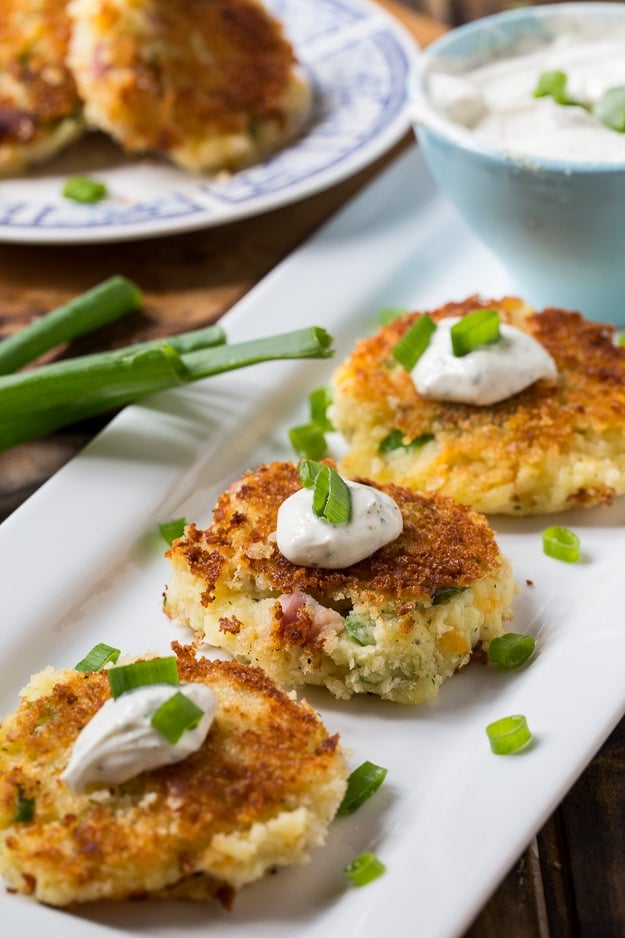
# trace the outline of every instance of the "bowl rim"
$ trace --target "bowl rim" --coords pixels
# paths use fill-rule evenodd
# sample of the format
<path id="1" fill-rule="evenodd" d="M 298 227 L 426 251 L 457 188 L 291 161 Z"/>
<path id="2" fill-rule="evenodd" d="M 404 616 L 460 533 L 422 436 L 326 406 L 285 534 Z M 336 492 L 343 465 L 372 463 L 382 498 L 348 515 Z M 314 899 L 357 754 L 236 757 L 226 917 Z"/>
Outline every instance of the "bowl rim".
<path id="1" fill-rule="evenodd" d="M 599 173 L 609 175 L 625 174 L 625 162 L 590 161 L 586 162 L 526 155 L 514 155 L 489 143 L 482 142 L 468 129 L 449 120 L 436 111 L 430 102 L 425 87 L 426 78 L 440 55 L 450 52 L 459 40 L 484 31 L 496 30 L 500 25 L 537 21 L 549 21 L 572 15 L 576 17 L 594 19 L 611 14 L 622 20 L 625 33 L 625 2 L 565 2 L 523 7 L 499 12 L 471 21 L 449 31 L 426 47 L 411 68 L 407 81 L 407 97 L 410 116 L 418 138 L 419 130 L 436 135 L 449 143 L 493 163 L 509 165 L 532 172 L 587 175 Z"/>

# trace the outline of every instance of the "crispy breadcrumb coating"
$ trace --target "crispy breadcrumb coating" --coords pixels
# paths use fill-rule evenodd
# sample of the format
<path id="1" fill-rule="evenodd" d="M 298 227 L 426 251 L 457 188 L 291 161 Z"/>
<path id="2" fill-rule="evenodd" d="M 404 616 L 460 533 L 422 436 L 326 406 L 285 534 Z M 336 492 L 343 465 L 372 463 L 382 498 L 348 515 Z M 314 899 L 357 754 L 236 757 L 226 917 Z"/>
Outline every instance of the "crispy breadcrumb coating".
<path id="1" fill-rule="evenodd" d="M 299 67 L 282 27 L 259 0 L 187 0 L 183 3 L 155 0 L 72 0 L 68 8 L 74 24 L 69 59 L 91 124 L 111 134 L 129 152 L 158 151 L 186 169 L 199 172 L 238 168 L 262 159 L 299 134 L 311 115 L 312 89 Z"/>
<path id="2" fill-rule="evenodd" d="M 334 373 L 332 420 L 348 441 L 349 451 L 339 467 L 346 476 L 365 475 L 382 483 L 394 482 L 418 491 L 438 492 L 486 513 L 539 514 L 599 503 L 610 504 L 615 496 L 625 492 L 625 348 L 615 346 L 612 327 L 587 321 L 580 313 L 551 308 L 536 312 L 520 299 L 510 297 L 495 301 L 472 297 L 460 303 L 449 303 L 430 314 L 435 319 L 466 314 L 478 308 L 498 307 L 503 321 L 528 332 L 541 343 L 556 361 L 558 381 L 540 380 L 515 396 L 494 405 L 480 406 L 433 401 L 420 397 L 408 372 L 393 360 L 391 349 L 421 313 L 404 315 L 359 343 Z M 407 446 L 387 450 L 384 443 L 394 431 Z"/>
<path id="3" fill-rule="evenodd" d="M 347 770 L 336 736 L 329 736 L 317 714 L 305 703 L 298 703 L 278 689 L 259 669 L 196 657 L 192 649 L 174 644 L 181 681 L 207 683 L 218 699 L 215 719 L 202 748 L 181 762 L 143 773 L 127 782 L 76 793 L 60 779 L 77 735 L 110 695 L 107 673 L 45 670 L 31 680 L 17 710 L 0 725 L 0 871 L 14 889 L 49 904 L 61 906 L 98 899 L 157 898 L 217 898 L 229 905 L 235 890 L 277 865 L 305 863 L 309 850 L 321 843 L 345 791 Z M 33 820 L 16 821 L 16 809 L 22 800 L 33 801 Z"/>
<path id="4" fill-rule="evenodd" d="M 273 463 L 249 472 L 219 497 L 209 529 L 201 531 L 191 524 L 168 552 L 173 570 L 166 592 L 165 613 L 191 628 L 198 638 L 264 668 L 279 684 L 292 687 L 307 683 L 325 685 L 338 697 L 347 698 L 356 693 L 370 693 L 400 703 L 417 703 L 435 697 L 443 681 L 469 661 L 473 651 L 502 631 L 515 590 L 509 564 L 500 552 L 486 519 L 444 497 L 419 495 L 395 486 L 378 486 L 394 498 L 403 515 L 403 534 L 366 559 L 343 569 L 327 570 L 294 565 L 279 553 L 275 539 L 277 511 L 282 501 L 301 487 L 297 467 L 290 463 Z"/>
<path id="5" fill-rule="evenodd" d="M 79 136 L 83 131 L 82 108 L 73 77 L 66 64 L 70 27 L 65 0 L 5 0 L 0 6 L 0 174 L 13 174 L 48 158 Z"/>

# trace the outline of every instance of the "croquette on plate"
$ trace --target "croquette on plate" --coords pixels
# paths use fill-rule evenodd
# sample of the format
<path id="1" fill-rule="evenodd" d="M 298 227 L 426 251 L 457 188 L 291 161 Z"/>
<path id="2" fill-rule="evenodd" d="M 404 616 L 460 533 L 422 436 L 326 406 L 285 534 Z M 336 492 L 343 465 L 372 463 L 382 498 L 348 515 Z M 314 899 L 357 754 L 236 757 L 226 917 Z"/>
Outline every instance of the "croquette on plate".
<path id="1" fill-rule="evenodd" d="M 296 61 L 293 50 L 281 25 L 258 0 L 188 0 L 182 4 L 164 0 L 72 0 L 68 7 L 74 26 L 68 60 L 75 76 L 90 124 L 111 134 L 127 152 L 159 152 L 186 169 L 199 172 L 239 168 L 263 159 L 295 137 L 310 119 L 313 90 Z"/>
<path id="2" fill-rule="evenodd" d="M 585 320 L 580 313 L 551 308 L 536 312 L 520 299 L 510 298 L 494 301 L 472 297 L 462 302 L 450 303 L 431 313 L 433 320 L 464 315 L 478 308 L 497 308 L 503 321 L 529 333 L 553 356 L 557 369 L 557 380 L 540 380 L 506 400 L 486 406 L 435 401 L 419 395 L 409 372 L 394 360 L 391 350 L 421 313 L 403 315 L 359 343 L 334 373 L 332 420 L 347 440 L 349 451 L 339 466 L 346 476 L 363 475 L 383 483 L 393 482 L 415 490 L 441 493 L 485 513 L 539 514 L 599 503 L 609 504 L 615 496 L 625 493 L 625 349 L 614 344 L 613 328 Z"/>
<path id="3" fill-rule="evenodd" d="M 290 463 L 273 463 L 248 472 L 219 497 L 207 531 L 190 524 L 168 552 L 173 571 L 165 595 L 165 613 L 191 629 L 198 639 L 227 650 L 242 661 L 261 666 L 278 683 L 289 688 L 305 684 L 325 685 L 339 699 L 367 692 L 395 702 L 414 704 L 436 697 L 442 682 L 469 661 L 474 650 L 502 632 L 515 591 L 510 565 L 499 550 L 486 518 L 443 497 L 420 495 L 395 486 L 378 487 L 393 497 L 403 516 L 403 533 L 369 557 L 341 570 L 294 565 L 279 552 L 276 542 L 277 513 L 282 502 L 302 487 L 297 467 Z"/>
<path id="4" fill-rule="evenodd" d="M 45 670 L 32 678 L 15 713 L 0 724 L 0 871 L 13 889 L 56 906 L 101 899 L 155 898 L 218 898 L 228 906 L 235 890 L 276 866 L 306 862 L 309 850 L 322 843 L 346 788 L 347 769 L 336 736 L 329 736 L 317 714 L 305 703 L 297 703 L 274 685 L 261 670 L 238 664 L 197 658 L 190 648 L 174 644 L 181 681 L 206 684 L 216 695 L 216 716 L 200 749 L 178 763 L 144 772 L 119 785 L 101 785 L 78 794 L 61 779 L 78 734 L 111 695 L 106 670 L 91 672 Z M 33 805 L 33 819 L 15 820 L 22 804 Z"/>
<path id="5" fill-rule="evenodd" d="M 79 136 L 83 132 L 82 107 L 73 78 L 65 62 L 69 39 L 70 27 L 65 0 L 5 0 L 0 6 L 0 174 L 14 173 L 47 159 Z"/>

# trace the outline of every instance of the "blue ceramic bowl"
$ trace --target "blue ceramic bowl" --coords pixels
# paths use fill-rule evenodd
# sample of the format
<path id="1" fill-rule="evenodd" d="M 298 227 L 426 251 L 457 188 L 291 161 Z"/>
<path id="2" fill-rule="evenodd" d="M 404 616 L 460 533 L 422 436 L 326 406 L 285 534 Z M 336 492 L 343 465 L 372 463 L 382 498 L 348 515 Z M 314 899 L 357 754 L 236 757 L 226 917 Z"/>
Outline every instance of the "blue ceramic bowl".
<path id="1" fill-rule="evenodd" d="M 510 273 L 516 292 L 538 307 L 551 305 L 580 310 L 589 318 L 625 326 L 625 165 L 517 158 L 476 140 L 471 131 L 448 120 L 435 111 L 428 97 L 428 76 L 433 70 L 458 72 L 510 53 L 518 42 L 534 37 L 545 42 L 566 23 L 606 29 L 609 36 L 616 29 L 625 37 L 625 3 L 571 3 L 530 7 L 486 17 L 454 30 L 424 50 L 410 81 L 409 93 L 417 137 L 430 173 L 476 235 L 495 253 Z"/>

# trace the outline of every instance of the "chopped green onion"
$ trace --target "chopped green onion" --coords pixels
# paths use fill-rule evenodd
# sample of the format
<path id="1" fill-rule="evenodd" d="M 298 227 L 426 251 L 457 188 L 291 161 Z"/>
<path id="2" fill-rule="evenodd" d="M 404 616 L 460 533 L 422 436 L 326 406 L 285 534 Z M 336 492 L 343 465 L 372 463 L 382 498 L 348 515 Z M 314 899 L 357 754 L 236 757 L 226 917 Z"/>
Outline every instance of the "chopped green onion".
<path id="1" fill-rule="evenodd" d="M 325 519 L 334 524 L 347 524 L 351 519 L 351 496 L 349 488 L 344 479 L 333 468 L 329 467 L 329 489 L 328 498 L 323 512 Z"/>
<path id="2" fill-rule="evenodd" d="M 552 97 L 557 104 L 568 104 L 573 103 L 567 98 L 566 93 L 567 78 L 566 73 L 560 70 L 549 70 L 540 74 L 536 87 L 533 93 L 534 98 L 543 97 Z"/>
<path id="3" fill-rule="evenodd" d="M 332 394 L 331 389 L 326 386 L 322 386 L 311 391 L 309 395 L 309 403 L 311 422 L 317 425 L 322 429 L 329 432 L 334 430 L 334 426 L 328 417 L 327 411 L 332 402 Z"/>
<path id="4" fill-rule="evenodd" d="M 158 525 L 160 533 L 166 542 L 171 545 L 175 539 L 183 536 L 185 528 L 188 522 L 185 516 L 165 522 L 161 523 Z"/>
<path id="5" fill-rule="evenodd" d="M 594 106 L 593 111 L 594 115 L 605 125 L 614 130 L 621 133 L 625 133 L 625 86 L 616 86 L 605 91 Z"/>
<path id="6" fill-rule="evenodd" d="M 361 887 L 373 881 L 385 872 L 386 868 L 384 864 L 371 852 L 364 852 L 349 863 L 343 870 L 344 875 L 351 881 L 354 886 Z"/>
<path id="7" fill-rule="evenodd" d="M 348 524 L 351 518 L 351 498 L 349 487 L 339 474 L 331 467 L 327 465 L 322 465 L 321 470 L 317 473 L 314 483 L 312 508 L 315 515 L 332 524 L 339 525 Z"/>
<path id="8" fill-rule="evenodd" d="M 436 329 L 436 325 L 428 314 L 422 314 L 412 325 L 392 349 L 392 355 L 406 370 L 411 371 L 429 344 L 432 335 Z"/>
<path id="9" fill-rule="evenodd" d="M 320 463 L 310 459 L 302 459 L 298 465 L 300 479 L 304 488 L 313 488 L 313 498 L 312 509 L 317 516 L 333 524 L 348 524 L 351 518 L 351 498 L 349 488 L 346 483 L 336 471 L 328 465 Z"/>
<path id="10" fill-rule="evenodd" d="M 65 183 L 62 192 L 65 198 L 82 203 L 94 203 L 102 200 L 106 198 L 108 194 L 107 188 L 105 184 L 85 176 L 77 176 L 69 178 Z"/>
<path id="11" fill-rule="evenodd" d="M 328 387 L 320 387 L 309 393 L 310 422 L 295 426 L 288 431 L 290 443 L 298 456 L 313 459 L 322 459 L 326 454 L 328 448 L 325 433 L 334 429 L 332 424 L 327 415 L 327 411 L 331 401 L 331 393 Z"/>
<path id="12" fill-rule="evenodd" d="M 434 606 L 439 605 L 467 590 L 468 587 L 462 586 L 450 586 L 448 587 L 443 587 L 435 589 L 432 593 L 431 597 L 432 605 Z"/>
<path id="13" fill-rule="evenodd" d="M 606 89 L 596 103 L 592 105 L 584 101 L 572 99 L 566 94 L 567 77 L 565 73 L 559 70 L 543 72 L 539 77 L 534 97 L 550 96 L 558 104 L 564 106 L 578 106 L 589 112 L 606 126 L 616 132 L 625 133 L 625 86 L 617 86 Z"/>
<path id="14" fill-rule="evenodd" d="M 0 450 L 51 432 L 76 421 L 123 406 L 154 392 L 181 385 L 206 377 L 266 361 L 307 358 L 325 358 L 330 356 L 332 339 L 320 326 L 241 343 L 178 353 L 174 341 L 162 341 L 155 345 L 148 343 L 136 350 L 128 349 L 61 361 L 22 373 L 0 377 Z"/>
<path id="15" fill-rule="evenodd" d="M 545 554 L 559 560 L 571 563 L 577 562 L 580 558 L 581 553 L 579 537 L 574 532 L 567 528 L 562 526 L 555 525 L 549 527 L 542 532 L 543 550 Z"/>
<path id="16" fill-rule="evenodd" d="M 24 823 L 32 821 L 35 815 L 35 798 L 25 798 L 22 787 L 18 784 L 17 789 L 17 798 L 14 816 L 14 821 L 18 823 Z"/>
<path id="17" fill-rule="evenodd" d="M 486 309 L 474 311 L 465 316 L 451 327 L 450 333 L 453 355 L 461 357 L 482 346 L 497 341 L 500 337 L 500 329 L 499 312 L 495 309 Z"/>
<path id="18" fill-rule="evenodd" d="M 112 668 L 107 671 L 112 696 L 116 698 L 128 691 L 151 684 L 164 683 L 175 685 L 180 684 L 175 656 L 136 661 L 130 664 Z"/>
<path id="19" fill-rule="evenodd" d="M 530 742 L 532 736 L 524 715 L 519 714 L 502 718 L 488 725 L 486 731 L 493 754 L 511 754 L 518 751 Z"/>
<path id="20" fill-rule="evenodd" d="M 324 431 L 318 424 L 310 422 L 290 428 L 288 432 L 290 442 L 297 455 L 315 460 L 321 459 L 326 455 L 327 449 L 327 443 Z"/>
<path id="21" fill-rule="evenodd" d="M 378 313 L 378 321 L 380 325 L 385 326 L 401 316 L 406 314 L 409 310 L 406 308 L 390 307 L 382 309 Z"/>
<path id="22" fill-rule="evenodd" d="M 323 464 L 311 459 L 302 459 L 298 465 L 299 476 L 303 487 L 308 488 L 314 487 L 316 477 L 323 468 Z"/>
<path id="23" fill-rule="evenodd" d="M 175 744 L 185 732 L 198 726 L 204 714 L 203 710 L 181 692 L 177 692 L 157 708 L 151 719 L 151 725 L 155 729 L 171 743 Z"/>
<path id="24" fill-rule="evenodd" d="M 362 646 L 375 644 L 375 624 L 371 617 L 367 614 L 350 612 L 345 619 L 345 630 L 352 639 Z"/>
<path id="25" fill-rule="evenodd" d="M 535 639 L 532 635 L 513 633 L 507 633 L 491 640 L 488 650 L 489 660 L 511 670 L 519 667 L 531 656 L 535 648 Z"/>
<path id="26" fill-rule="evenodd" d="M 40 317 L 0 342 L 0 374 L 7 374 L 15 371 L 35 359 L 44 352 L 66 342 L 92 332 L 128 313 L 138 309 L 142 302 L 142 293 L 135 284 L 121 276 L 114 276 L 52 311 Z"/>
<path id="27" fill-rule="evenodd" d="M 81 672 L 91 672 L 100 670 L 106 664 L 116 662 L 120 655 L 120 650 L 104 643 L 97 643 L 88 653 L 88 654 L 75 665 L 75 670 Z"/>
<path id="28" fill-rule="evenodd" d="M 365 761 L 355 770 L 350 775 L 346 792 L 337 813 L 342 816 L 352 814 L 374 794 L 382 784 L 386 777 L 388 770 L 369 761 Z"/>
<path id="29" fill-rule="evenodd" d="M 392 429 L 381 441 L 378 447 L 379 453 L 387 453 L 402 449 L 406 451 L 411 451 L 420 448 L 435 438 L 433 433 L 424 433 L 410 440 L 405 441 L 404 432 L 398 429 Z"/>
<path id="30" fill-rule="evenodd" d="M 330 476 L 329 467 L 322 465 L 314 480 L 312 510 L 319 517 L 324 517 L 324 512 L 328 502 L 330 487 Z"/>

